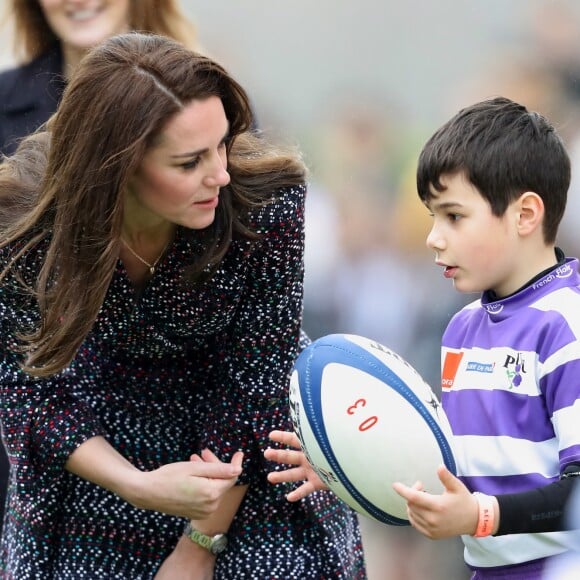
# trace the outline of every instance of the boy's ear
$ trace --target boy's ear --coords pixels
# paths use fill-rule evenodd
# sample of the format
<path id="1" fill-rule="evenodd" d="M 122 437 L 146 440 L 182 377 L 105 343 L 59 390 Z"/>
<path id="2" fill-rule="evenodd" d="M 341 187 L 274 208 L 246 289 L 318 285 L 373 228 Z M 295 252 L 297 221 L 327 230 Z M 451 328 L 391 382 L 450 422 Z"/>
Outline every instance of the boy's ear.
<path id="1" fill-rule="evenodd" d="M 519 234 L 523 236 L 529 235 L 542 226 L 544 215 L 544 206 L 543 201 L 539 195 L 533 192 L 529 191 L 523 193 L 518 200 L 518 220 L 517 225 Z"/>

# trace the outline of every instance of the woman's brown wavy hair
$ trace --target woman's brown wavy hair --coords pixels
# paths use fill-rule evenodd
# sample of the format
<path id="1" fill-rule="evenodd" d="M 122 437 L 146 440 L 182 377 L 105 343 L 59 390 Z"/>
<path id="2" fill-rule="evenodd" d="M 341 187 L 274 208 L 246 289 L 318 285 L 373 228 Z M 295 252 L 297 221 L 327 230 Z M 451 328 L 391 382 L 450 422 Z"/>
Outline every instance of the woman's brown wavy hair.
<path id="1" fill-rule="evenodd" d="M 42 242 L 48 248 L 34 288 L 40 314 L 40 324 L 34 332 L 21 336 L 22 346 L 27 354 L 23 369 L 32 375 L 45 376 L 59 372 L 69 364 L 92 326 L 101 307 L 118 259 L 126 187 L 148 149 L 171 118 L 193 100 L 219 96 L 230 125 L 230 136 L 227 145 L 231 182 L 222 192 L 214 223 L 201 233 L 207 236 L 206 253 L 199 257 L 193 276 L 220 262 L 234 238 L 255 236 L 244 222 L 244 215 L 250 208 L 268 203 L 275 191 L 281 187 L 304 183 L 306 171 L 299 153 L 292 148 L 274 147 L 252 132 L 252 113 L 245 91 L 219 64 L 165 37 L 131 33 L 111 38 L 89 52 L 71 79 L 57 112 L 48 122 L 48 131 L 40 131 L 23 140 L 15 154 L 0 165 L 0 248 L 9 245 L 12 254 L 0 273 L 0 283 L 22 258 Z"/>
<path id="2" fill-rule="evenodd" d="M 196 46 L 196 34 L 194 25 L 181 11 L 178 0 L 130 0 L 130 26 L 132 30 L 158 34 L 172 38 L 191 48 Z M 11 0 L 7 8 L 8 20 L 12 20 L 14 31 L 14 47 L 15 53 L 22 56 L 25 61 L 30 61 L 44 53 L 60 41 L 52 30 L 45 17 L 38 0 Z"/>

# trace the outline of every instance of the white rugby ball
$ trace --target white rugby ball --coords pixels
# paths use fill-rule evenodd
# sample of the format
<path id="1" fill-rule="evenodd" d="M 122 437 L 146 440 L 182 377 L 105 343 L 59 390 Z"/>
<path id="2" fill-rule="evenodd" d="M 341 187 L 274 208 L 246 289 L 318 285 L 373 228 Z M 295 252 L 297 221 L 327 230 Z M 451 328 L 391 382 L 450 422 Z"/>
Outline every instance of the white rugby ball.
<path id="1" fill-rule="evenodd" d="M 301 443 L 302 449 L 315 471 L 334 493 L 358 512 L 386 524 L 408 525 L 406 502 L 392 488 L 391 484 L 397 480 L 411 486 L 419 479 L 427 492 L 440 493 L 444 490 L 436 474 L 437 466 L 443 463 L 455 474 L 456 467 L 451 446 L 451 430 L 446 416 L 435 394 L 414 368 L 389 348 L 367 338 L 346 334 L 331 334 L 315 341 L 299 355 L 292 374 L 290 392 L 290 405 L 293 424 Z"/>

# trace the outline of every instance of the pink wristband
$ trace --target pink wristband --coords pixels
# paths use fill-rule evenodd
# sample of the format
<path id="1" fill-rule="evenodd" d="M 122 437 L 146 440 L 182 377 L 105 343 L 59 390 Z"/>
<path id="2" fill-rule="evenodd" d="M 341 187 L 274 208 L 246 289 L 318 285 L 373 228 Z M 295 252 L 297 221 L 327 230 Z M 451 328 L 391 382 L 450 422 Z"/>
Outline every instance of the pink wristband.
<path id="1" fill-rule="evenodd" d="M 473 537 L 485 537 L 492 534 L 494 524 L 495 516 L 493 500 L 493 497 L 479 492 L 474 492 L 474 496 L 477 500 L 479 509 L 478 520 L 476 531 Z"/>

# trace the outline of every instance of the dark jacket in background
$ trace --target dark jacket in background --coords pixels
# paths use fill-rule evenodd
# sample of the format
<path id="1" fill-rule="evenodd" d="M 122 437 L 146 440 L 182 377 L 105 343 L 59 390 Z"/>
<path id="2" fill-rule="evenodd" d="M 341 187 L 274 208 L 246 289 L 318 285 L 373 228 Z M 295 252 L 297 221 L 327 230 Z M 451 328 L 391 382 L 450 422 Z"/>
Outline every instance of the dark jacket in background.
<path id="1" fill-rule="evenodd" d="M 55 111 L 59 102 L 66 84 L 62 72 L 63 63 L 60 48 L 56 47 L 25 65 L 7 70 L 0 73 L 0 153 L 6 155 L 13 153 L 20 139 L 34 131 L 47 120 Z"/>

